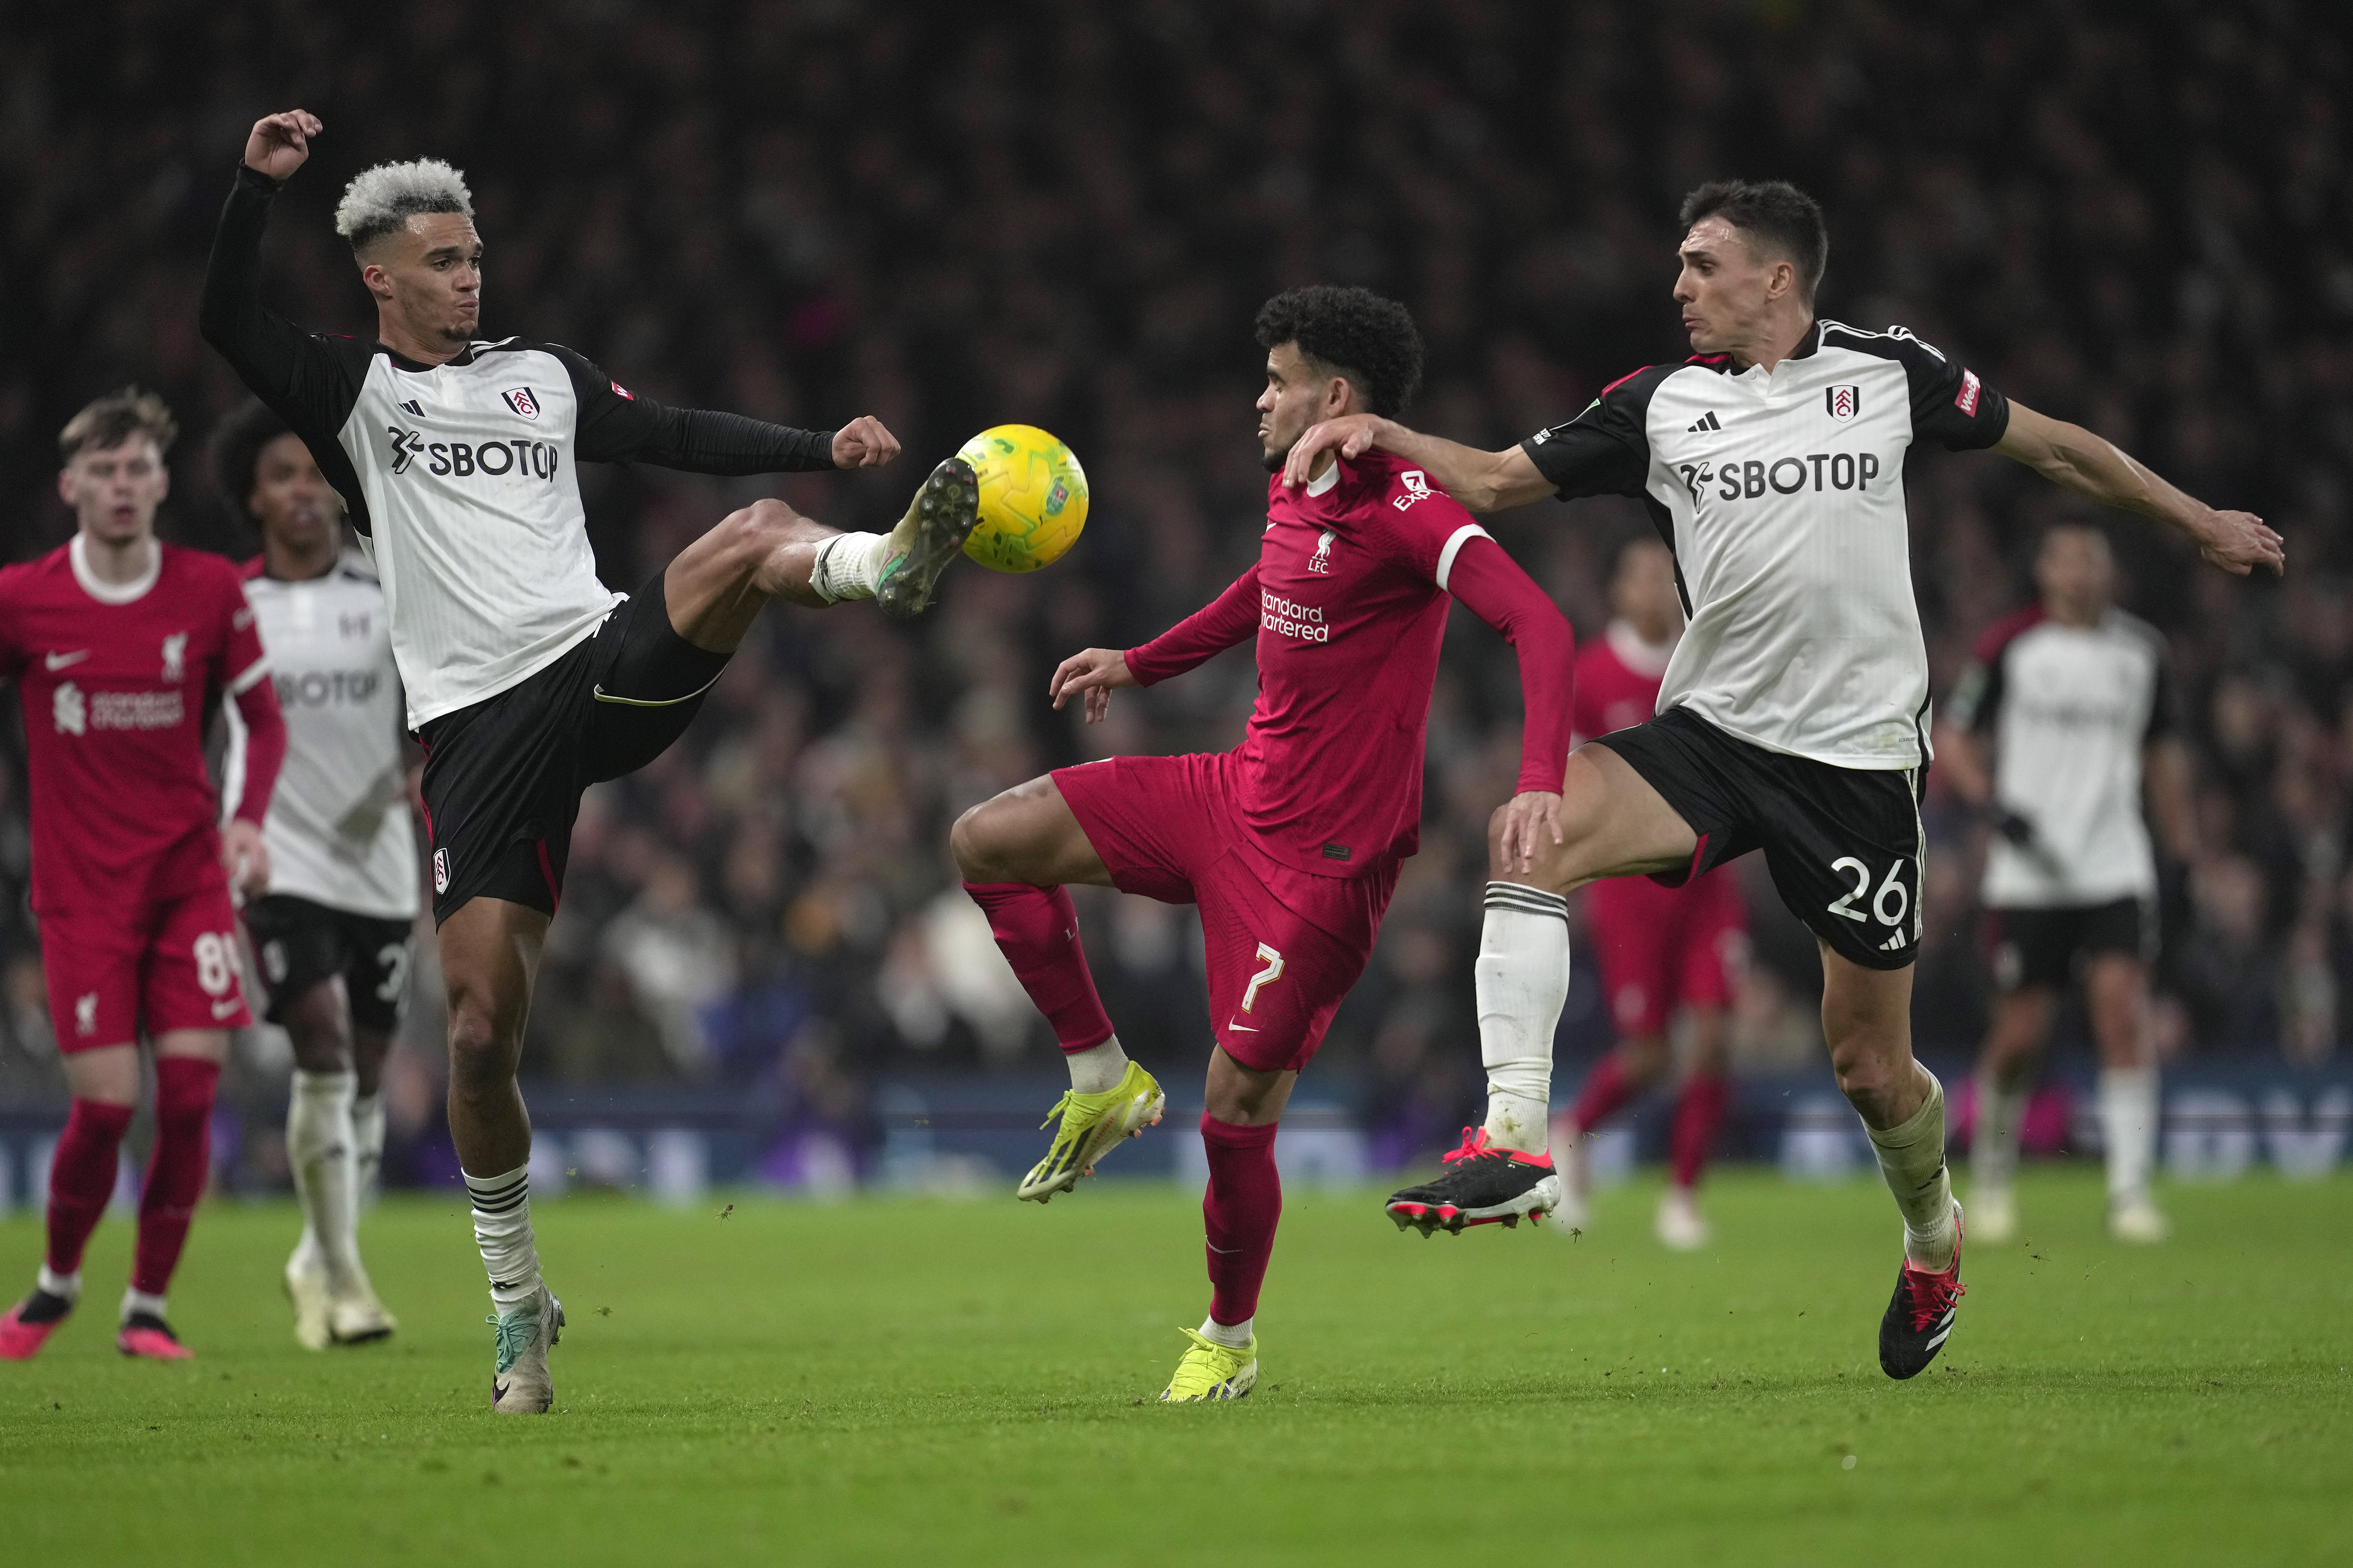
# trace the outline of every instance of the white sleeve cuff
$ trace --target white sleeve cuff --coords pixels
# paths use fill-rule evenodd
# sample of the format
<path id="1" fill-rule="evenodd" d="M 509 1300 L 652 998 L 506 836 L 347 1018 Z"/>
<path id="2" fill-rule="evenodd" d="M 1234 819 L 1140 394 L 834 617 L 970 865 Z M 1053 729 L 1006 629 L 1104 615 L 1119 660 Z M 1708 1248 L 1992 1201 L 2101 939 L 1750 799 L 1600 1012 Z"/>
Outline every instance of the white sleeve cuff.
<path id="1" fill-rule="evenodd" d="M 269 674 L 269 661 L 266 654 L 229 682 L 227 689 L 232 696 L 241 696 Z M 1441 586 L 1443 574 L 1441 566 Z"/>
<path id="2" fill-rule="evenodd" d="M 1440 554 L 1434 576 L 1437 584 L 1443 592 L 1448 590 L 1452 565 L 1461 549 L 1473 538 L 1493 538 L 1483 527 L 1474 522 L 1461 527 L 1448 539 Z"/>

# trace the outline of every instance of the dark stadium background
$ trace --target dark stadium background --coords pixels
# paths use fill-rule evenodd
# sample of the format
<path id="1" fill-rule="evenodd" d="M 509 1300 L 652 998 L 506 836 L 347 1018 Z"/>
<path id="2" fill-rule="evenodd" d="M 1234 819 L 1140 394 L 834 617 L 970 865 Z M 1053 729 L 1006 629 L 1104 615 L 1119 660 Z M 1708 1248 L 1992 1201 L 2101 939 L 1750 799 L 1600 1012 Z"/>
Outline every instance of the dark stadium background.
<path id="1" fill-rule="evenodd" d="M 1027 580 L 959 571 L 940 610 L 903 631 L 868 613 L 771 613 L 684 743 L 586 814 L 525 1058 L 543 1126 L 603 1124 L 625 1177 L 637 1126 L 728 1123 L 737 1163 L 823 1187 L 873 1170 L 916 1109 L 976 1127 L 1044 1110 L 1053 1047 L 990 973 L 943 852 L 961 808 L 1042 768 L 1111 751 L 1229 745 L 1252 694 L 1246 654 L 1139 699 L 1091 735 L 1041 700 L 1051 663 L 1082 645 L 1137 643 L 1214 595 L 1253 553 L 1264 485 L 1252 446 L 1256 304 L 1296 282 L 1359 281 L 1408 301 L 1431 352 L 1418 425 L 1493 445 L 1570 416 L 1617 374 L 1683 352 L 1668 297 L 1679 195 L 1716 174 L 1793 177 L 1826 203 L 1834 239 L 1822 312 L 1868 328 L 1902 321 L 2033 406 L 2091 425 L 2208 501 L 2259 510 L 2289 540 L 2287 582 L 2232 583 L 2147 526 L 2113 517 L 2132 607 L 2167 629 L 2198 778 L 2202 859 L 2168 873 L 2161 1033 L 2180 1068 L 2325 1062 L 2348 1026 L 2353 892 L 2345 858 L 2353 681 L 2353 220 L 2347 12 L 2332 4 L 1400 4 L 881 5 L 847 3 L 343 6 L 122 3 L 0 11 L 0 552 L 24 561 L 66 539 L 53 435 L 86 399 L 131 380 L 161 389 L 182 418 L 167 536 L 237 554 L 254 549 L 212 496 L 204 441 L 242 391 L 195 332 L 195 302 L 213 221 L 251 121 L 301 104 L 327 123 L 268 241 L 271 301 L 311 326 L 366 333 L 373 321 L 328 217 L 345 178 L 371 162 L 435 153 L 469 172 L 489 248 L 486 329 L 571 343 L 645 393 L 818 427 L 878 413 L 909 448 L 882 476 L 784 479 L 781 493 L 828 521 L 882 524 L 928 465 L 987 423 L 1042 423 L 1080 450 L 1094 482 L 1091 528 L 1070 560 Z M 1485 814 L 1509 792 L 1517 746 L 1516 679 L 1499 642 L 1459 616 L 1433 709 L 1424 847 L 1314 1075 L 1329 1117 L 1370 1128 L 1377 1160 L 1403 1160 L 1448 1141 L 1480 1091 L 1468 989 Z M 2000 459 L 1923 454 L 1910 470 L 1915 574 L 1940 694 L 1980 627 L 2023 601 L 2023 544 L 2065 504 Z M 1205 1040 L 1187 911 L 1101 896 L 1083 905 L 1099 978 L 1130 1048 L 1185 1085 Z M 1986 1013 L 1973 900 L 1982 831 L 1937 791 L 1916 1022 L 1925 1055 L 1957 1069 Z M 0 1112 L 37 1126 L 60 1101 L 30 919 L 21 769 L 2 772 Z M 583 473 L 605 574 L 626 587 L 760 486 L 638 469 Z M 1817 1072 L 1812 950 L 1755 877 L 1756 956 L 1736 1053 L 1753 1075 Z M 1627 503 L 1533 506 L 1498 530 L 1591 636 L 1608 548 L 1642 522 Z M 430 943 L 393 1084 L 397 1164 L 419 1178 L 446 1171 Z M 248 1058 L 222 1153 L 233 1185 L 271 1181 L 281 1083 Z M 1581 944 L 1560 1086 L 1608 1040 Z"/>

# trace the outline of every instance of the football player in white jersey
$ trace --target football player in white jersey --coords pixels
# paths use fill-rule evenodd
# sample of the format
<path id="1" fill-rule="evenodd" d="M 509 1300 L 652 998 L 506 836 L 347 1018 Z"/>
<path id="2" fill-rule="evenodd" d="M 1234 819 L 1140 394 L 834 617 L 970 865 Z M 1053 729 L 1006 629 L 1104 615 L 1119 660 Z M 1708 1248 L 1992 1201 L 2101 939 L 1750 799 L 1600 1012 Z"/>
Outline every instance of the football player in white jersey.
<path id="1" fill-rule="evenodd" d="M 1475 512 L 1601 492 L 1639 498 L 1675 556 L 1689 626 L 1663 679 L 1656 719 L 1573 752 L 1559 797 L 1520 795 L 1491 822 L 1491 877 L 1530 892 L 1487 903 L 1475 984 L 1494 1143 L 1525 1151 L 1528 1182 L 1550 1174 L 1543 1118 L 1514 1113 L 1548 1062 L 1568 977 L 1565 893 L 1602 878 L 1644 872 L 1673 884 L 1761 847 L 1784 900 L 1818 938 L 1824 971 L 1823 1027 L 1837 1080 L 1863 1120 L 1905 1224 L 1905 1260 L 1880 1331 L 1881 1364 L 1891 1378 L 1915 1375 L 1947 1342 L 1957 1310 L 1960 1216 L 1945 1166 L 1943 1089 L 1911 1054 L 1909 1012 L 1924 843 L 1915 802 L 1926 761 L 1927 663 L 1909 571 L 1903 461 L 1915 439 L 2001 452 L 2073 492 L 2179 527 L 2221 570 L 2284 569 L 2281 538 L 2252 515 L 2206 507 L 2093 433 L 2020 406 L 1901 328 L 1868 333 L 1817 318 L 1813 301 L 1828 257 L 1828 237 L 1818 205 L 1788 183 L 1713 182 L 1685 199 L 1674 292 L 1694 357 L 1641 370 L 1609 386 L 1579 417 L 1498 453 L 1482 452 L 1364 415 L 1313 428 L 1293 448 L 1285 479 L 1298 483 L 1327 449 L 1351 457 L 1374 445 L 1409 458 Z"/>
<path id="2" fill-rule="evenodd" d="M 920 614 L 975 522 L 978 483 L 970 464 L 952 456 L 934 469 L 891 534 L 839 533 L 767 499 L 724 517 L 629 596 L 598 580 L 577 479 L 580 461 L 638 462 L 731 476 L 881 466 L 897 456 L 899 442 L 871 416 L 828 433 L 791 429 L 723 412 L 671 407 L 633 394 L 575 351 L 523 339 L 480 340 L 484 251 L 462 174 L 430 158 L 372 167 L 349 182 L 335 216 L 377 312 L 375 341 L 306 331 L 260 300 L 260 244 L 278 188 L 305 163 L 320 119 L 298 109 L 256 121 L 221 217 L 200 303 L 200 329 L 250 388 L 301 436 L 340 500 L 382 584 L 409 723 L 427 752 L 421 786 L 449 1030 L 449 1121 L 496 1311 L 492 1410 L 503 1414 L 544 1414 L 554 1399 L 546 1355 L 564 1322 L 561 1305 L 543 1282 L 528 1214 L 530 1122 L 515 1079 L 532 987 L 562 886 L 580 798 L 589 785 L 643 767 L 680 736 L 767 602 L 780 597 L 812 608 L 869 596 L 894 618 Z"/>
<path id="3" fill-rule="evenodd" d="M 356 1247 L 356 1214 L 381 1163 L 385 1124 L 379 1078 L 405 1000 L 412 931 L 421 900 L 402 730 L 402 700 L 381 588 L 363 560 L 347 549 L 342 510 L 306 445 L 266 405 L 254 402 L 227 421 L 213 441 L 215 476 L 229 511 L 259 530 L 263 553 L 246 567 L 246 594 L 266 647 L 289 731 L 289 754 L 264 826 L 273 870 L 269 891 L 243 911 L 268 998 L 267 1018 L 288 1030 L 295 1058 L 286 1140 L 305 1226 L 284 1272 L 299 1342 L 312 1350 L 385 1338 L 396 1325 L 377 1300 Z"/>
<path id="4" fill-rule="evenodd" d="M 2119 1240 L 2161 1241 L 2170 1227 L 2148 1192 L 2158 1120 L 2158 1082 L 2148 1016 L 2148 964 L 2155 952 L 2157 866 L 2142 811 L 2144 799 L 2177 861 L 2194 858 L 2196 836 L 2185 752 L 2173 734 L 2162 636 L 2113 605 L 2116 568 L 2106 536 L 2088 524 L 2064 524 L 2046 531 L 2034 562 L 2039 604 L 1989 628 L 1941 718 L 1936 752 L 1957 795 L 1989 811 L 1998 831 L 1989 856 L 1982 892 L 1999 997 L 1978 1068 L 1969 1209 L 1971 1226 L 1983 1240 L 2007 1240 L 2018 1228 L 2013 1184 L 2026 1103 L 2063 987 L 2082 983 L 2101 1064 L 2097 1097 L 2107 1170 L 2108 1228 Z"/>

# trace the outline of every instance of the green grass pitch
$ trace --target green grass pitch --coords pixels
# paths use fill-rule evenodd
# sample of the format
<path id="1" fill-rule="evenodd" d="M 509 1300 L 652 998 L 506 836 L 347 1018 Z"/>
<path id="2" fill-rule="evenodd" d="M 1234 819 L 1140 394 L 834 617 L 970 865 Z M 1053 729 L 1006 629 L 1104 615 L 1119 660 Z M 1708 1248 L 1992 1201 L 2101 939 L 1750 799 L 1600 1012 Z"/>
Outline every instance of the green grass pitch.
<path id="1" fill-rule="evenodd" d="M 1895 1220 L 1875 1183 L 1811 1189 L 1736 1171 L 1710 1185 L 1719 1243 L 1702 1257 L 1668 1256 L 1649 1239 L 1650 1185 L 1604 1194 L 1596 1225 L 1577 1240 L 1496 1229 L 1429 1240 L 1394 1231 L 1366 1195 L 1293 1194 L 1261 1311 L 1260 1391 L 1234 1406 L 1164 1408 L 1153 1401 L 1205 1303 L 1197 1202 L 1162 1184 L 1102 1184 L 1050 1206 L 881 1198 L 818 1207 L 743 1197 L 683 1214 L 587 1198 L 541 1206 L 540 1246 L 572 1322 L 554 1357 L 560 1414 L 536 1421 L 490 1416 L 487 1300 L 458 1199 L 396 1198 L 364 1233 L 375 1279 L 404 1327 L 387 1344 L 311 1355 L 293 1345 L 277 1278 L 296 1226 L 290 1206 L 208 1205 L 174 1294 L 174 1320 L 200 1359 L 176 1366 L 122 1362 L 110 1345 L 129 1226 L 111 1218 L 91 1252 L 88 1303 L 34 1363 L 0 1366 L 0 1542 L 22 1563 L 2320 1563 L 2353 1559 L 2353 1181 L 2172 1189 L 2178 1240 L 2139 1251 L 2104 1239 L 2094 1173 L 2031 1174 L 2022 1193 L 2031 1243 L 1968 1250 L 1960 1327 L 1937 1365 L 1908 1385 L 1877 1373 L 1873 1332 L 1895 1272 Z M 30 1275 L 39 1228 L 26 1216 L 0 1224 L 0 1272 Z"/>

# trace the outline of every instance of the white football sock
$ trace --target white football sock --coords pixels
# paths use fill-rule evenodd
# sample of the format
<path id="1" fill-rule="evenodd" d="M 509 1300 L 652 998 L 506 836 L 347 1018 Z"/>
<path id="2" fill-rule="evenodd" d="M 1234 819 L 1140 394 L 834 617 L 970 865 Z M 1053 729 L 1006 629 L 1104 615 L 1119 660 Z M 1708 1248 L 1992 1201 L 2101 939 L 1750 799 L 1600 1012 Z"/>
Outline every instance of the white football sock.
<path id="1" fill-rule="evenodd" d="M 2022 1121 L 2030 1093 L 2023 1083 L 2003 1089 L 1989 1073 L 1979 1073 L 1978 1079 L 1977 1114 L 1970 1157 L 1974 1191 L 2008 1191 L 2012 1185 L 2020 1157 Z"/>
<path id="2" fill-rule="evenodd" d="M 1065 1055 L 1073 1090 L 1082 1093 L 1102 1093 L 1117 1087 L 1126 1072 L 1129 1059 L 1115 1035 L 1095 1047 Z"/>
<path id="3" fill-rule="evenodd" d="M 37 1272 L 37 1286 L 41 1291 L 71 1302 L 78 1301 L 81 1287 L 81 1272 L 78 1269 L 69 1275 L 58 1275 L 44 1262 Z"/>
<path id="4" fill-rule="evenodd" d="M 385 1134 L 385 1114 L 381 1089 L 377 1092 L 354 1096 L 350 1111 L 353 1133 L 353 1190 L 359 1207 L 363 1210 L 372 1207 L 380 1190 L 382 1157 Z"/>
<path id="5" fill-rule="evenodd" d="M 1951 1267 L 1956 1242 L 1950 1186 L 1945 1158 L 1945 1099 L 1940 1082 L 1926 1068 L 1915 1063 L 1915 1070 L 1928 1080 L 1928 1096 L 1916 1112 L 1903 1123 L 1888 1129 L 1867 1129 L 1885 1180 L 1905 1218 L 1907 1257 L 1918 1268 L 1938 1273 Z"/>
<path id="6" fill-rule="evenodd" d="M 326 1270 L 331 1291 L 348 1290 L 359 1276 L 354 1231 L 356 1214 L 351 1110 L 357 1077 L 350 1069 L 319 1073 L 297 1068 L 292 1075 L 287 1122 L 287 1151 L 305 1225 L 303 1249 L 313 1250 Z"/>
<path id="7" fill-rule="evenodd" d="M 811 589 L 828 603 L 872 597 L 879 589 L 881 571 L 887 559 L 889 536 L 865 532 L 850 532 L 835 535 L 819 545 L 810 578 Z"/>
<path id="8" fill-rule="evenodd" d="M 468 1173 L 465 1178 L 472 1205 L 472 1217 L 477 1241 L 490 1278 L 493 1302 L 502 1314 L 532 1300 L 541 1285 L 541 1274 L 529 1215 L 527 1165 L 500 1175 L 480 1177 Z"/>
<path id="9" fill-rule="evenodd" d="M 1487 1136 L 1495 1145 L 1540 1156 L 1548 1153 L 1550 1082 L 1554 1037 L 1568 991 L 1570 963 L 1567 900 L 1559 896 L 1519 884 L 1490 881 L 1486 888 L 1481 946 L 1476 963 L 1474 984 L 1482 1055 L 1488 1077 Z"/>
<path id="10" fill-rule="evenodd" d="M 1237 1324 L 1229 1325 L 1217 1322 L 1213 1318 L 1206 1318 L 1199 1331 L 1204 1338 L 1227 1348 L 1240 1350 L 1247 1349 L 1252 1342 L 1254 1316 Z"/>
<path id="11" fill-rule="evenodd" d="M 161 1295 L 151 1295 L 133 1289 L 127 1289 L 120 1309 L 120 1321 L 126 1321 L 135 1314 L 145 1313 L 160 1320 L 166 1316 L 166 1298 Z"/>
<path id="12" fill-rule="evenodd" d="M 2150 1178 L 2159 1117 L 2158 1073 L 2152 1068 L 2103 1068 L 2098 1078 L 2098 1110 L 2105 1141 L 2108 1195 L 2111 1200 L 2145 1197 Z"/>

